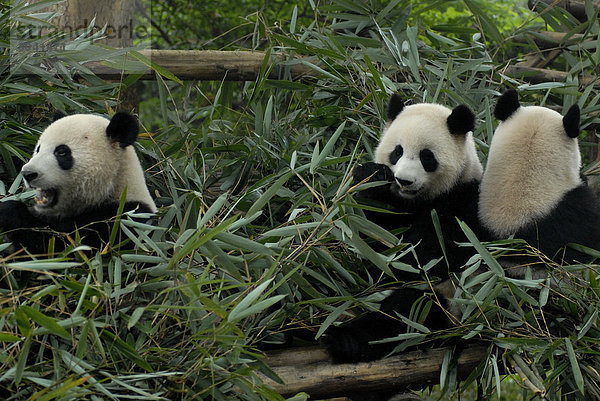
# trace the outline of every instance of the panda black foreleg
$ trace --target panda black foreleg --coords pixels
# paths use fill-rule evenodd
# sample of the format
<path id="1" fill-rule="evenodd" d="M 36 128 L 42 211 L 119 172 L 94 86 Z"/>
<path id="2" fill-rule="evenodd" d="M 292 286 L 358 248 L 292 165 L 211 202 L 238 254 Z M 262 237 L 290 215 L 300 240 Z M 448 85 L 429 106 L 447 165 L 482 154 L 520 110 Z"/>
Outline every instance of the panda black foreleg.
<path id="1" fill-rule="evenodd" d="M 44 215 L 36 213 L 34 209 L 18 201 L 0 202 L 0 229 L 4 231 L 9 241 L 18 247 L 26 248 L 28 252 L 39 255 L 47 253 L 47 246 L 50 239 L 60 233 L 72 234 L 77 230 L 82 238 L 82 243 L 98 249 L 109 241 L 115 218 L 119 209 L 119 202 L 110 202 L 90 208 L 79 214 L 71 217 L 65 218 Z M 129 201 L 124 204 L 123 212 L 134 210 L 139 213 L 152 213 L 151 209 L 143 202 Z M 62 251 L 67 244 L 57 240 L 54 251 Z M 123 236 L 120 235 L 116 242 L 120 242 Z"/>
<path id="2" fill-rule="evenodd" d="M 117 202 L 107 202 L 107 203 L 91 208 L 67 221 L 62 222 L 60 227 L 52 227 L 58 231 L 67 232 L 71 232 L 78 230 L 83 243 L 94 248 L 99 248 L 105 245 L 109 242 L 113 225 L 118 214 L 120 204 Z M 134 201 L 129 201 L 124 203 L 123 213 L 131 211 L 138 213 L 153 213 L 149 206 L 142 202 Z M 117 233 L 116 244 L 127 238 L 120 229 Z M 135 219 L 136 221 L 145 222 L 143 219 Z"/>
<path id="3" fill-rule="evenodd" d="M 47 226 L 46 222 L 41 220 L 39 216 L 32 212 L 30 208 L 22 202 L 18 201 L 5 201 L 0 203 L 0 229 L 5 232 L 7 239 L 16 246 L 25 248 L 30 252 L 36 254 L 40 254 L 45 252 L 45 247 L 49 238 L 49 234 L 44 231 L 44 226 Z M 35 230 L 36 226 L 40 230 Z"/>
<path id="4" fill-rule="evenodd" d="M 414 288 L 406 288 L 395 291 L 382 302 L 380 311 L 367 313 L 368 314 L 336 327 L 330 327 L 326 333 L 325 342 L 329 353 L 335 363 L 350 363 L 380 359 L 393 351 L 398 342 L 372 344 L 371 342 L 388 338 L 394 337 L 407 331 L 407 326 L 398 316 L 399 314 L 409 318 L 414 301 L 424 296 L 424 291 Z M 434 303 L 424 323 L 429 329 L 437 329 L 448 327 L 448 319 L 443 309 Z"/>
<path id="5" fill-rule="evenodd" d="M 353 179 L 355 184 L 363 182 L 375 182 L 379 181 L 391 183 L 394 182 L 394 176 L 389 167 L 383 164 L 370 162 L 356 166 L 353 170 Z M 379 201 L 393 198 L 388 184 L 384 184 L 384 185 L 372 187 L 362 190 L 358 193 L 358 198 Z"/>

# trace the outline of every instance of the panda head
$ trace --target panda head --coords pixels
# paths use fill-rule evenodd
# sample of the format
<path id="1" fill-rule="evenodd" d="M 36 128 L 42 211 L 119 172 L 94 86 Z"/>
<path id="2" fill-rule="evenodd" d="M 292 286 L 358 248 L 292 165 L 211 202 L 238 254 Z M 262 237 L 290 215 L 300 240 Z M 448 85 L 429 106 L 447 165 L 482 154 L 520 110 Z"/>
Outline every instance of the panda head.
<path id="1" fill-rule="evenodd" d="M 495 116 L 500 122 L 495 131 L 490 148 L 485 172 L 482 180 L 479 205 L 479 214 L 481 222 L 496 235 L 504 237 L 515 233 L 520 229 L 549 214 L 557 205 L 565 193 L 582 184 L 580 173 L 581 158 L 578 146 L 577 137 L 579 133 L 580 111 L 577 105 L 572 106 L 564 116 L 549 108 L 537 106 L 520 106 L 516 90 L 509 90 L 500 97 L 494 111 Z"/>
<path id="2" fill-rule="evenodd" d="M 69 116 L 57 114 L 53 123 L 46 128 L 38 140 L 31 159 L 22 169 L 22 175 L 27 186 L 36 190 L 35 204 L 34 209 L 41 214 L 51 216 L 72 216 L 82 212 L 88 208 L 97 206 L 109 201 L 118 201 L 122 191 L 127 185 L 127 200 L 143 201 L 155 208 L 146 186 L 142 170 L 132 145 L 136 141 L 139 129 L 136 119 L 127 113 L 117 113 L 111 120 L 95 115 L 78 114 Z"/>
<path id="3" fill-rule="evenodd" d="M 375 152 L 375 162 L 389 166 L 395 178 L 393 192 L 402 198 L 418 200 L 423 199 L 430 200 L 450 190 L 459 183 L 480 180 L 482 173 L 482 167 L 479 161 L 471 131 L 473 130 L 475 117 L 467 106 L 462 105 L 451 110 L 443 105 L 424 103 L 405 106 L 399 94 L 394 94 L 390 100 L 388 108 L 389 123 Z"/>

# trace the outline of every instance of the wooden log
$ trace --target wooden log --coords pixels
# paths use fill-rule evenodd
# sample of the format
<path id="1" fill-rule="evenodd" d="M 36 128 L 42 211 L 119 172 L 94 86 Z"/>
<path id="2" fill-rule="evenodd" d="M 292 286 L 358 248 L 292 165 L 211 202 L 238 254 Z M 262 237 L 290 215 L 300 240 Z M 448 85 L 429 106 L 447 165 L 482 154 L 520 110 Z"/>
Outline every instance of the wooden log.
<path id="1" fill-rule="evenodd" d="M 292 396 L 300 392 L 306 392 L 314 399 L 350 396 L 359 392 L 382 391 L 400 391 L 423 388 L 429 385 L 439 383 L 439 377 L 443 359 L 449 348 L 442 348 L 408 352 L 380 360 L 353 364 L 332 364 L 323 348 L 316 347 L 284 350 L 268 353 L 265 361 L 282 380 L 283 385 L 263 376 L 263 380 L 277 392 L 285 397 Z M 459 375 L 464 379 L 479 365 L 486 355 L 488 347 L 474 346 L 462 351 L 457 359 Z"/>
<path id="2" fill-rule="evenodd" d="M 528 5 L 529 9 L 539 12 L 541 11 L 535 7 L 541 2 L 547 6 L 554 6 L 559 7 L 564 9 L 570 13 L 579 20 L 583 21 L 587 20 L 587 16 L 585 10 L 585 1 L 577 0 L 529 0 Z M 596 8 L 600 6 L 600 3 L 597 1 L 592 1 L 592 5 Z"/>
<path id="3" fill-rule="evenodd" d="M 534 84 L 548 82 L 565 82 L 568 75 L 567 73 L 561 71 L 557 71 L 546 69 L 523 66 L 517 64 L 507 67 L 503 73 L 509 76 L 522 79 L 527 82 Z M 579 76 L 579 86 L 585 86 L 594 85 L 595 88 L 600 88 L 600 78 L 589 76 Z"/>
<path id="4" fill-rule="evenodd" d="M 564 46 L 581 42 L 584 37 L 584 34 L 576 34 L 568 35 L 567 33 L 546 31 L 542 31 L 538 32 L 529 32 L 519 35 L 514 38 L 515 42 L 522 43 L 528 43 L 527 37 L 531 37 L 536 45 L 541 49 L 548 49 L 555 48 L 559 46 Z M 590 37 L 589 40 L 594 40 L 596 37 Z"/>
<path id="5" fill-rule="evenodd" d="M 224 51 L 202 50 L 159 50 L 154 49 L 139 51 L 142 55 L 161 67 L 166 69 L 182 80 L 215 80 L 244 81 L 256 79 L 266 56 L 266 52 L 252 51 Z M 104 79 L 111 80 L 119 80 L 125 75 L 136 73 L 142 73 L 141 79 L 150 80 L 155 78 L 155 72 L 149 68 L 140 69 L 141 63 L 137 61 L 137 68 L 127 68 L 112 66 L 108 66 L 104 63 L 91 63 L 87 65 L 95 74 Z M 290 66 L 291 79 L 296 79 L 306 76 L 312 70 L 299 62 Z M 283 67 L 275 56 L 268 62 L 273 65 L 268 78 L 278 79 Z M 127 62 L 119 63 L 124 66 L 132 61 L 131 55 Z"/>

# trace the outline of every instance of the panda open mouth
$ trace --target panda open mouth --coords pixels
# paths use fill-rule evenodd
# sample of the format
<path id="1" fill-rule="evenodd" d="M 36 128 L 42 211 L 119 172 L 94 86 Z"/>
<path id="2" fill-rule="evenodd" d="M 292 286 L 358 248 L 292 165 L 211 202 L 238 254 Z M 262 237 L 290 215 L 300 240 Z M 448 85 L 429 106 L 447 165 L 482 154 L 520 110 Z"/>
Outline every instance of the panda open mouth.
<path id="1" fill-rule="evenodd" d="M 400 187 L 398 187 L 398 191 L 401 195 L 412 196 L 416 196 L 419 192 L 419 190 L 411 190 Z"/>
<path id="2" fill-rule="evenodd" d="M 417 189 L 408 189 L 396 183 L 395 187 L 396 191 L 399 196 L 409 198 L 413 198 L 417 196 L 421 191 L 421 188 Z"/>
<path id="3" fill-rule="evenodd" d="M 54 189 L 42 189 L 36 188 L 36 195 L 34 199 L 37 207 L 42 208 L 48 208 L 52 207 L 57 204 L 58 198 L 58 192 Z"/>

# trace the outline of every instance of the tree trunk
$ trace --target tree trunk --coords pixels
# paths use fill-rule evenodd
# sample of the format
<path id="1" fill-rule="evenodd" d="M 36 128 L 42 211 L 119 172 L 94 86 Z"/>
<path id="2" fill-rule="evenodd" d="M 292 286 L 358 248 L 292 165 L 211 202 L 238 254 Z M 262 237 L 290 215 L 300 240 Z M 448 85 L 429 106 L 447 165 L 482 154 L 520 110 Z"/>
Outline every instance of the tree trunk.
<path id="1" fill-rule="evenodd" d="M 133 46 L 135 36 L 139 36 L 141 32 L 148 32 L 141 24 L 137 17 L 140 13 L 136 13 L 137 2 L 133 0 L 94 1 L 86 0 L 68 0 L 44 9 L 58 12 L 62 15 L 53 21 L 57 29 L 68 33 L 72 36 L 79 35 L 78 31 L 88 28 L 93 23 L 93 32 L 97 32 L 106 26 L 103 38 L 95 42 L 117 48 L 125 48 Z M 138 97 L 136 87 L 132 86 L 122 91 L 119 95 L 119 109 L 130 111 L 138 107 Z M 113 78 L 119 80 L 121 76 Z"/>

